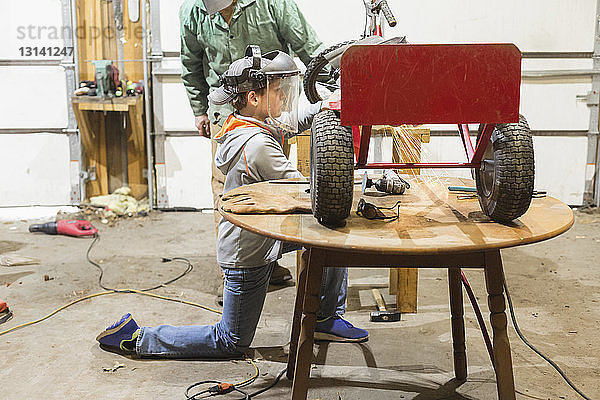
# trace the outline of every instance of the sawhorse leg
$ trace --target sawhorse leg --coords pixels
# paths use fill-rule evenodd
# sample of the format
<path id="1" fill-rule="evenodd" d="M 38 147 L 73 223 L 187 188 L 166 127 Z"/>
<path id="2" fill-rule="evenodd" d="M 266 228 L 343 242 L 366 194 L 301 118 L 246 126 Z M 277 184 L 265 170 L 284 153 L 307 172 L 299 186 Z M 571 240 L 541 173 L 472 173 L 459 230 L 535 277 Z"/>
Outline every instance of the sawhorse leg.
<path id="1" fill-rule="evenodd" d="M 493 332 L 493 344 L 494 364 L 496 375 L 498 394 L 499 400 L 515 400 L 515 395 L 514 380 L 512 366 L 512 361 L 509 341 L 507 333 L 507 317 L 505 311 L 504 289 L 503 285 L 504 279 L 500 250 L 492 250 L 485 253 L 485 278 L 488 295 L 488 304 L 490 312 L 490 319 Z"/>

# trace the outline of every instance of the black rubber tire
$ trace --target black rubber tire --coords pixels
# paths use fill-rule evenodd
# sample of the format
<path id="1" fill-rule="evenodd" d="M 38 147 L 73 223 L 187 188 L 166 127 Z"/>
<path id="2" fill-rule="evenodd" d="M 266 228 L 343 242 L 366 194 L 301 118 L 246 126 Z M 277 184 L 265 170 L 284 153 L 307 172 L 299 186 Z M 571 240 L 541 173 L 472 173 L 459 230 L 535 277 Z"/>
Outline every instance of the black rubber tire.
<path id="1" fill-rule="evenodd" d="M 311 155 L 310 164 L 310 190 L 313 215 L 323 225 L 333 227 L 343 226 L 350 213 L 352 205 L 354 173 L 354 158 L 353 137 L 351 128 L 341 125 L 339 114 L 330 110 L 323 110 L 314 117 L 312 124 L 310 146 Z"/>
<path id="2" fill-rule="evenodd" d="M 322 100 L 322 99 L 316 89 L 319 73 L 329 64 L 325 56 L 326 54 L 339 48 L 354 43 L 354 39 L 349 41 L 341 42 L 326 49 L 313 58 L 307 67 L 304 77 L 303 85 L 304 91 L 309 102 L 313 104 Z"/>
<path id="3" fill-rule="evenodd" d="M 532 136 L 526 118 L 520 115 L 519 123 L 500 124 L 496 126 L 489 144 L 483 157 L 481 169 L 475 169 L 475 177 L 479 202 L 484 213 L 488 215 L 492 220 L 503 223 L 512 221 L 525 213 L 530 205 L 534 187 L 534 156 Z"/>

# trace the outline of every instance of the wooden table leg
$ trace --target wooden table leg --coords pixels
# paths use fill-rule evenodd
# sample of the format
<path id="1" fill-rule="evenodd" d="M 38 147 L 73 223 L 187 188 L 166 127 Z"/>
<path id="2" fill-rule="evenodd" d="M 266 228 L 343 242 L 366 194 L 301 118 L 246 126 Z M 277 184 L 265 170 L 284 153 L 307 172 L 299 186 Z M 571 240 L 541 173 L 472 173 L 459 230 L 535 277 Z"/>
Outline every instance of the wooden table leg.
<path id="1" fill-rule="evenodd" d="M 464 316 L 462 285 L 460 268 L 448 268 L 448 273 L 450 300 L 453 345 L 454 367 L 456 380 L 460 382 L 465 382 L 467 375 L 467 364 L 465 348 L 465 332 L 463 314 Z"/>
<path id="2" fill-rule="evenodd" d="M 310 251 L 306 274 L 306 287 L 304 296 L 300 326 L 300 331 L 292 389 L 292 400 L 305 400 L 307 396 L 311 361 L 312 361 L 314 332 L 316 324 L 316 320 L 320 299 L 320 292 L 324 262 L 325 250 L 312 248 Z"/>
<path id="3" fill-rule="evenodd" d="M 293 379 L 294 374 L 298 342 L 300 331 L 300 323 L 303 310 L 302 309 L 305 291 L 308 260 L 310 253 L 310 249 L 303 251 L 300 261 L 298 264 L 297 279 L 296 281 L 297 289 L 293 318 L 289 352 L 288 357 L 288 364 L 286 373 L 287 379 Z"/>
<path id="4" fill-rule="evenodd" d="M 507 317 L 505 311 L 505 304 L 503 282 L 503 271 L 500 250 L 493 250 L 485 252 L 485 277 L 488 296 L 488 304 L 490 311 L 490 318 L 493 334 L 493 350 L 498 392 L 498 396 L 500 400 L 511 400 L 515 399 L 515 393 L 511 354 L 509 341 L 507 333 Z"/>

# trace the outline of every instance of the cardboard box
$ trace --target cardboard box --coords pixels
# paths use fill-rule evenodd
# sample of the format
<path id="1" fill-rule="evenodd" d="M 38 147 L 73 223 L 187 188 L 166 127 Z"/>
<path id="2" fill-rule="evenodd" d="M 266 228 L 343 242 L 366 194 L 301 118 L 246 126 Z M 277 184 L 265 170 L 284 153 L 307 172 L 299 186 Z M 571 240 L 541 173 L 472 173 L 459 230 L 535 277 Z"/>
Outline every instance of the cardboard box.
<path id="1" fill-rule="evenodd" d="M 306 131 L 296 136 L 297 152 L 297 167 L 298 171 L 308 178 L 310 177 L 310 131 Z"/>

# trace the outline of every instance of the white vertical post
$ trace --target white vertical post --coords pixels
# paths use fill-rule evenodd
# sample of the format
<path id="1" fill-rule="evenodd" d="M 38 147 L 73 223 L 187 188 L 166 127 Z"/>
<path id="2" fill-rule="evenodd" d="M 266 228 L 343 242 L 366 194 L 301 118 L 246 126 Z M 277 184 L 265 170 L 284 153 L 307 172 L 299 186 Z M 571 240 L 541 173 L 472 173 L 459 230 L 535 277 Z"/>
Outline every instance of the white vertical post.
<path id="1" fill-rule="evenodd" d="M 61 0 L 61 6 L 63 25 L 69 28 L 70 35 L 64 35 L 64 47 L 73 49 L 71 55 L 66 55 L 61 61 L 61 66 L 65 69 L 67 112 L 68 110 L 68 123 L 67 127 L 64 131 L 68 136 L 69 140 L 70 158 L 70 200 L 72 204 L 79 204 L 85 195 L 85 182 L 81 173 L 82 159 L 82 153 L 80 136 L 77 127 L 77 123 L 71 102 L 71 98 L 79 81 L 78 54 L 76 35 L 76 17 L 74 0 Z"/>
<path id="2" fill-rule="evenodd" d="M 148 31 L 147 16 L 149 5 L 147 0 L 141 0 L 140 9 L 142 21 L 143 41 L 143 64 L 144 94 L 146 134 L 147 154 L 148 159 L 147 166 L 148 195 L 150 208 L 154 208 L 155 204 L 154 199 L 154 163 L 153 140 L 151 121 L 151 107 L 149 93 L 149 81 L 148 60 L 149 56 L 148 47 Z"/>

